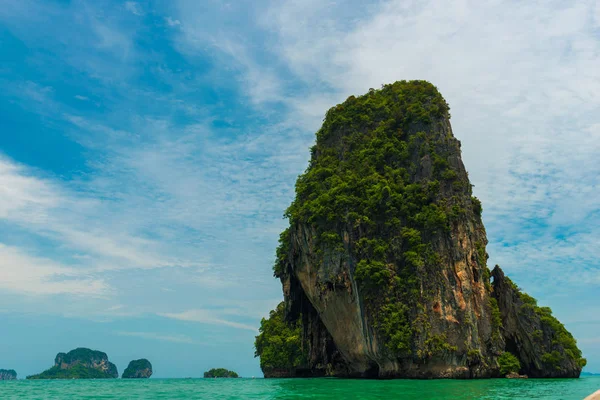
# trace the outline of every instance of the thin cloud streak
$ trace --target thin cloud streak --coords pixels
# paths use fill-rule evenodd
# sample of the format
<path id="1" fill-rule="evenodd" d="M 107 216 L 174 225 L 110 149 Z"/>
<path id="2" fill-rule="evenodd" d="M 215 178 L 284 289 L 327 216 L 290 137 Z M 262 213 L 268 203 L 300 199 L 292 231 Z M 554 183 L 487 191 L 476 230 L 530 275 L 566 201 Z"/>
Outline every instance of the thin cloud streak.
<path id="1" fill-rule="evenodd" d="M 249 330 L 253 332 L 258 332 L 258 327 L 223 319 L 218 314 L 211 310 L 201 309 L 194 309 L 178 313 L 162 313 L 156 314 L 162 317 L 179 320 L 215 325 L 222 325 L 238 329 Z"/>

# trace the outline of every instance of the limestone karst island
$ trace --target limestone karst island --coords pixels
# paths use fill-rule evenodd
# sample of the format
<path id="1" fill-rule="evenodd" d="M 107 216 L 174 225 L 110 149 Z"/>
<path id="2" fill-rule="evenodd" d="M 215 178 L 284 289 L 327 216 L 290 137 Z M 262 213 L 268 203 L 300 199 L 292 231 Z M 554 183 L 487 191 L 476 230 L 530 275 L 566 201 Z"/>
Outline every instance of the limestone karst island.
<path id="1" fill-rule="evenodd" d="M 16 371 L 11 369 L 9 370 L 4 369 L 0 369 L 0 381 L 9 380 L 15 380 L 17 379 L 17 375 Z"/>
<path id="2" fill-rule="evenodd" d="M 106 353 L 99 351 L 86 348 L 78 348 L 65 353 L 58 353 L 55 359 L 54 366 L 37 375 L 27 376 L 27 379 L 109 379 L 118 378 L 118 371 L 116 365 L 109 361 Z M 151 362 L 146 359 L 139 359 L 131 361 L 123 373 L 122 378 L 126 379 L 133 378 L 148 378 L 153 374 Z"/>
<path id="3" fill-rule="evenodd" d="M 546 306 L 542 307 L 508 278 L 498 266 L 487 266 L 486 233 L 482 220 L 482 203 L 472 195 L 472 187 L 461 158 L 461 145 L 451 131 L 449 106 L 434 85 L 424 81 L 400 81 L 345 101 L 329 110 L 312 148 L 309 166 L 296 182 L 296 197 L 286 212 L 290 226 L 281 233 L 273 274 L 282 282 L 284 301 L 262 323 L 255 345 L 265 377 L 308 377 L 325 376 L 379 378 L 484 378 L 525 375 L 533 378 L 578 377 L 586 362 L 571 335 Z"/>
<path id="4" fill-rule="evenodd" d="M 213 368 L 208 371 L 204 372 L 203 377 L 206 378 L 237 378 L 239 377 L 237 373 L 233 371 L 225 369 L 226 368 Z"/>
<path id="5" fill-rule="evenodd" d="M 86 348 L 78 348 L 65 353 L 58 353 L 55 359 L 54 366 L 41 373 L 36 375 L 28 376 L 27 379 L 99 379 L 118 378 L 117 366 L 109 361 L 106 353 Z"/>
<path id="6" fill-rule="evenodd" d="M 122 378 L 127 379 L 133 379 L 148 378 L 153 374 L 152 365 L 147 359 L 139 359 L 137 360 L 132 360 L 128 366 L 122 374 Z"/>

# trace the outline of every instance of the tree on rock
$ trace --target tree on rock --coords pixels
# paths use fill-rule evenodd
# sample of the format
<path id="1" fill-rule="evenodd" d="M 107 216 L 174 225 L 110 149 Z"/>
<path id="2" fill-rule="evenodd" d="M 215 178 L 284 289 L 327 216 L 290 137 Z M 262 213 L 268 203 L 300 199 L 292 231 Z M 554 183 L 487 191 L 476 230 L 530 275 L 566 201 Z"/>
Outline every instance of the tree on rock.
<path id="1" fill-rule="evenodd" d="M 228 370 L 224 368 L 214 368 L 204 373 L 204 378 L 237 378 L 239 377 L 237 373 L 233 371 Z"/>

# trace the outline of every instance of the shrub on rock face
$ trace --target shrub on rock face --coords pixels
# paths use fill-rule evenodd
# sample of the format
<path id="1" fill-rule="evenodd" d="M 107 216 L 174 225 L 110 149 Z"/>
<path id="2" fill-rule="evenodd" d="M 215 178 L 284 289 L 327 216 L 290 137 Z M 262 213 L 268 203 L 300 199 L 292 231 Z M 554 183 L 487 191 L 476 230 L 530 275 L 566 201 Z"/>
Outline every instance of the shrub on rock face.
<path id="1" fill-rule="evenodd" d="M 520 362 L 516 356 L 509 352 L 505 352 L 499 357 L 498 362 L 500 366 L 500 371 L 502 375 L 506 375 L 512 373 L 517 374 L 521 368 Z"/>
<path id="2" fill-rule="evenodd" d="M 268 319 L 262 319 L 259 331 L 260 332 L 255 341 L 255 357 L 259 356 L 261 369 L 268 374 L 275 371 L 289 371 L 301 365 L 304 360 L 304 355 L 302 351 L 302 336 L 299 322 L 291 325 L 284 320 L 284 303 L 282 302 L 277 306 L 276 310 L 271 311 Z"/>

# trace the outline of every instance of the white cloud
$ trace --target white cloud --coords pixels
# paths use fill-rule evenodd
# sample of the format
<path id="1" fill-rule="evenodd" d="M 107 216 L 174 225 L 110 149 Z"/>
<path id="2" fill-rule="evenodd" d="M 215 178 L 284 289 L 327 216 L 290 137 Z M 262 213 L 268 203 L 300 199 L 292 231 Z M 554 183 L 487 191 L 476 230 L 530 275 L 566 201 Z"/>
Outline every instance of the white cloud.
<path id="1" fill-rule="evenodd" d="M 97 297 L 102 297 L 110 294 L 110 289 L 102 279 L 89 275 L 83 270 L 61 265 L 52 260 L 32 256 L 17 248 L 0 244 L 0 288 L 10 292 L 29 295 L 53 295 L 66 294 L 78 296 Z"/>
<path id="2" fill-rule="evenodd" d="M 196 322 L 215 325 L 222 325 L 238 329 L 250 330 L 254 332 L 257 331 L 257 327 L 224 319 L 223 319 L 219 313 L 212 310 L 202 309 L 195 309 L 177 313 L 160 313 L 157 315 L 167 318 L 186 321 Z"/>
<path id="3" fill-rule="evenodd" d="M 152 136 L 148 142 L 129 144 L 120 140 L 129 137 L 128 131 L 114 132 L 101 125 L 95 125 L 84 119 L 69 118 L 91 138 L 97 133 L 109 142 L 96 141 L 93 148 L 111 154 L 84 180 L 58 180 L 5 158 L 0 159 L 0 221 L 29 234 L 30 240 L 19 244 L 21 253 L 34 252 L 37 237 L 50 240 L 55 246 L 47 257 L 56 260 L 67 260 L 73 271 L 92 273 L 109 282 L 115 291 L 115 300 L 129 305 L 126 310 L 106 310 L 106 302 L 61 308 L 68 315 L 109 318 L 147 313 L 158 297 L 149 293 L 156 289 L 161 297 L 173 301 L 181 297 L 182 287 L 188 293 L 202 286 L 202 293 L 196 294 L 197 305 L 211 304 L 210 295 L 225 288 L 237 291 L 233 298 L 244 298 L 248 284 L 256 288 L 270 286 L 270 292 L 250 294 L 250 297 L 271 296 L 276 287 L 269 279 L 268 286 L 260 276 L 270 277 L 271 247 L 263 254 L 256 249 L 264 246 L 263 216 L 256 219 L 256 210 L 274 210 L 279 216 L 284 206 L 279 188 L 273 187 L 272 192 L 259 189 L 265 172 L 275 177 L 281 171 L 270 167 L 271 162 L 263 159 L 259 164 L 246 160 L 232 161 L 248 149 L 263 150 L 265 144 L 251 142 L 212 144 L 205 142 L 207 131 L 202 127 L 196 127 L 173 136 L 176 129 L 159 121 L 151 120 L 139 128 Z M 147 289 L 137 291 L 136 299 L 127 298 L 129 289 L 121 282 L 132 279 L 130 270 L 145 278 Z M 211 322 L 238 327 L 249 326 L 214 317 Z M 199 156 L 207 161 L 208 169 L 201 168 L 195 161 Z M 160 287 L 171 284 L 178 289 L 170 292 L 160 291 Z M 271 205 L 264 197 L 268 192 L 270 201 L 280 198 Z M 55 281 L 66 280 L 64 275 L 57 275 Z M 270 234 L 274 239 L 278 229 L 272 229 Z M 141 270 L 158 270 L 141 275 Z"/>
<path id="4" fill-rule="evenodd" d="M 5 219 L 17 219 L 27 223 L 42 223 L 48 219 L 47 209 L 59 206 L 61 198 L 55 191 L 53 187 L 45 182 L 27 174 L 22 166 L 12 163 L 5 159 L 0 157 L 0 218 Z"/>
<path id="5" fill-rule="evenodd" d="M 88 97 L 80 95 L 75 95 L 74 98 L 82 101 L 88 101 L 89 99 Z"/>
<path id="6" fill-rule="evenodd" d="M 133 46 L 131 34 L 125 32 L 120 29 L 94 19 L 91 22 L 91 27 L 96 39 L 95 44 L 98 50 L 105 52 L 109 52 L 118 58 L 121 62 L 125 62 L 129 59 L 133 52 Z"/>
<path id="7" fill-rule="evenodd" d="M 165 20 L 167 24 L 168 25 L 172 27 L 180 25 L 181 23 L 180 21 L 169 16 L 170 17 L 166 17 Z"/>
<path id="8" fill-rule="evenodd" d="M 41 86 L 35 82 L 27 81 L 20 86 L 20 91 L 22 91 L 22 95 L 27 97 L 39 103 L 46 103 L 50 101 L 50 97 L 54 91 L 53 87 L 47 86 Z"/>
<path id="9" fill-rule="evenodd" d="M 269 60 L 265 62 L 258 59 L 255 55 L 265 50 L 263 44 L 251 41 L 244 32 L 220 28 L 219 24 L 231 14 L 231 12 L 215 15 L 213 20 L 200 3 L 187 1 L 177 1 L 180 14 L 178 18 L 182 23 L 179 39 L 176 43 L 180 51 L 184 53 L 192 59 L 197 58 L 199 54 L 205 56 L 204 52 L 207 51 L 217 59 L 219 63 L 234 73 L 251 101 L 256 105 L 264 103 L 280 102 L 285 100 L 285 83 L 276 71 L 276 65 Z M 241 7 L 236 12 L 246 15 L 254 13 L 257 10 L 248 10 Z M 215 29 L 207 32 L 207 24 Z M 238 27 L 244 27 L 238 23 Z"/>
<path id="10" fill-rule="evenodd" d="M 135 15 L 139 16 L 143 15 L 143 12 L 140 5 L 138 3 L 131 1 L 126 1 L 125 4 L 125 9 Z"/>
<path id="11" fill-rule="evenodd" d="M 82 193 L 78 193 L 51 180 L 36 177 L 27 168 L 0 157 L 0 219 L 59 242 L 72 251 L 76 258 L 86 262 L 87 266 L 99 270 L 115 270 L 131 268 L 159 268 L 171 266 L 196 267 L 204 264 L 200 262 L 193 262 L 174 255 L 170 256 L 157 251 L 160 247 L 156 241 L 137 236 L 129 231 L 131 227 L 123 223 L 120 211 L 112 218 L 115 202 L 108 198 L 106 202 Z"/>

